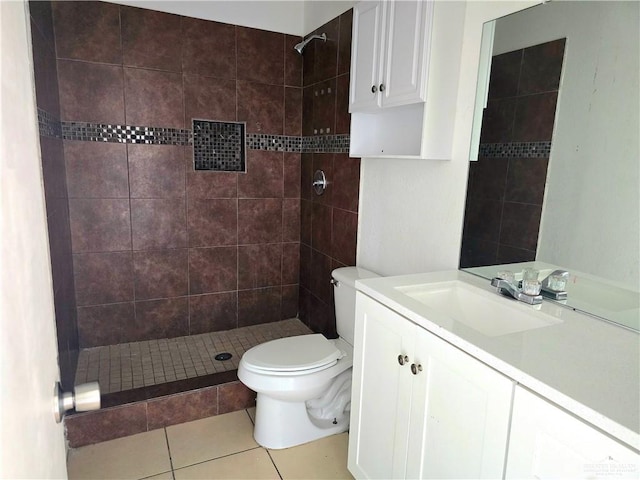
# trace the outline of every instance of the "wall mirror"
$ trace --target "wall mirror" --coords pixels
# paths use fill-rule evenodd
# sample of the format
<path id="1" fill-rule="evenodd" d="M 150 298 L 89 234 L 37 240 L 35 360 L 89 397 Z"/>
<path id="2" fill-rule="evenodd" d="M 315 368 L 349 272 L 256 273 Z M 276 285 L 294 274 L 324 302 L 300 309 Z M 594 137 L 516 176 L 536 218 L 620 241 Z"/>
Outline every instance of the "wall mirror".
<path id="1" fill-rule="evenodd" d="M 541 271 L 540 279 L 556 268 L 570 271 L 564 305 L 640 331 L 640 100 L 639 89 L 640 3 L 633 2 L 552 1 L 491 21 L 493 41 L 482 40 L 489 45 L 487 95 L 479 91 L 475 130 L 480 133 L 477 160 L 470 163 L 460 268 L 489 279 L 505 268 L 518 275 L 524 266 L 533 266 Z"/>

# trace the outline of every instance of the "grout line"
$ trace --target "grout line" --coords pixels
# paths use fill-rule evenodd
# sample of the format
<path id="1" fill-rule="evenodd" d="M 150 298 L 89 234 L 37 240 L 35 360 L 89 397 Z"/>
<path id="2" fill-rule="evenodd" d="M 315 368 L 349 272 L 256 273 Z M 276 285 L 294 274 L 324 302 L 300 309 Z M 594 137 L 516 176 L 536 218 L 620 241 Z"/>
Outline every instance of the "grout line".
<path id="1" fill-rule="evenodd" d="M 245 412 L 249 418 L 249 419 L 254 426 L 255 426 L 255 423 L 252 418 L 248 411 L 248 409 L 245 409 Z"/>
<path id="2" fill-rule="evenodd" d="M 227 454 L 212 458 L 196 462 L 192 464 L 182 466 L 173 470 L 172 469 L 172 473 L 178 470 L 181 470 L 206 463 L 233 456 L 238 454 L 247 452 L 259 449 L 263 449 L 260 445 L 250 448 Z M 175 479 L 175 474 L 174 477 Z"/>
<path id="3" fill-rule="evenodd" d="M 168 438 L 167 428 L 165 427 L 162 429 L 164 430 L 165 438 L 166 443 L 168 452 L 169 459 L 172 477 L 175 480 L 174 469 L 173 463 L 170 446 Z"/>
<path id="4" fill-rule="evenodd" d="M 280 472 L 275 462 L 268 449 L 265 449 L 265 450 L 271 461 L 280 479 L 281 480 L 283 480 L 282 474 Z"/>

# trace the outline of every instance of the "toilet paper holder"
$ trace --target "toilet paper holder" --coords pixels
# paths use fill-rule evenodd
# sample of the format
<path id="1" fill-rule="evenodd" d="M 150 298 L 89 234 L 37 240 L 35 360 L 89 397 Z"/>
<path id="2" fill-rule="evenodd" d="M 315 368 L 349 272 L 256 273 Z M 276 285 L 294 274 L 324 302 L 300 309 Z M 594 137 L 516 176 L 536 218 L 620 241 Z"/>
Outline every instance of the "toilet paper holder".
<path id="1" fill-rule="evenodd" d="M 64 392 L 60 382 L 56 382 L 54 389 L 53 408 L 56 424 L 62 421 L 65 412 L 75 408 L 76 411 L 87 411 L 100 409 L 101 404 L 100 397 L 100 388 L 98 382 L 92 382 L 76 385 L 73 392 Z"/>

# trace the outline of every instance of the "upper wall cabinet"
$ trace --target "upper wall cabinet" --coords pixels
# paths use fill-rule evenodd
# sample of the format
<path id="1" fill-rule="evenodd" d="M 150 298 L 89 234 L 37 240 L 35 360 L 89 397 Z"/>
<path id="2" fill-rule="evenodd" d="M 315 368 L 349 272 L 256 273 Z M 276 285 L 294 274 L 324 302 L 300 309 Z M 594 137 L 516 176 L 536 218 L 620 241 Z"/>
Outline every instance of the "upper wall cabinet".
<path id="1" fill-rule="evenodd" d="M 410 104 L 425 101 L 430 34 L 433 15 L 433 3 L 418 1 L 393 1 L 389 2 L 361 2 L 354 7 L 353 31 L 354 45 L 351 73 L 350 112 L 366 112 L 388 107 Z"/>
<path id="2" fill-rule="evenodd" d="M 362 157 L 389 157 L 450 159 L 452 143 L 465 7 L 464 2 L 434 2 L 430 0 L 402 0 L 368 1 L 359 2 L 354 8 L 350 88 L 351 136 L 350 155 Z"/>

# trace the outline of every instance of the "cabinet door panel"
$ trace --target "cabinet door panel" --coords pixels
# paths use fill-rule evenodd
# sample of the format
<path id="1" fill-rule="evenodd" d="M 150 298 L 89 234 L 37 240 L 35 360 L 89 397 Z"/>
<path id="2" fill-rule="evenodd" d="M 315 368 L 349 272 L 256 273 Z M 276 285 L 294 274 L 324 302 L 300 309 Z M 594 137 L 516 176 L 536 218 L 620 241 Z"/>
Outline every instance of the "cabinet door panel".
<path id="1" fill-rule="evenodd" d="M 611 439 L 589 425 L 574 417 L 552 404 L 521 387 L 516 387 L 506 473 L 506 478 L 569 479 L 614 478 L 638 478 L 640 470 L 640 457 L 625 446 Z"/>
<path id="2" fill-rule="evenodd" d="M 406 343 L 409 322 L 383 306 L 358 293 L 356 312 L 356 320 L 351 422 L 349 450 L 349 469 L 357 478 L 404 478 L 404 467 L 406 459 L 407 430 L 411 400 L 411 376 L 408 372 L 409 365 L 400 366 L 397 355 L 409 354 Z"/>
<path id="3" fill-rule="evenodd" d="M 353 22 L 352 58 L 351 63 L 349 112 L 364 111 L 379 108 L 381 104 L 381 97 L 377 90 L 381 77 L 380 67 L 384 30 L 384 10 L 382 2 L 360 2 L 354 7 Z M 372 92 L 373 85 L 377 89 Z"/>
<path id="4" fill-rule="evenodd" d="M 426 331 L 419 329 L 416 335 L 417 350 L 416 359 L 423 365 L 423 371 L 417 374 L 414 389 L 407 471 L 408 478 L 502 478 L 505 459 L 513 385 L 512 381 L 456 348 Z"/>
<path id="5" fill-rule="evenodd" d="M 416 2 L 404 1 L 388 3 L 387 23 L 388 27 L 387 42 L 385 49 L 385 64 L 383 102 L 384 107 L 403 105 L 423 101 L 426 93 L 426 73 L 428 62 L 426 57 L 429 50 L 430 28 L 433 6 L 433 2 L 421 1 Z"/>

